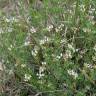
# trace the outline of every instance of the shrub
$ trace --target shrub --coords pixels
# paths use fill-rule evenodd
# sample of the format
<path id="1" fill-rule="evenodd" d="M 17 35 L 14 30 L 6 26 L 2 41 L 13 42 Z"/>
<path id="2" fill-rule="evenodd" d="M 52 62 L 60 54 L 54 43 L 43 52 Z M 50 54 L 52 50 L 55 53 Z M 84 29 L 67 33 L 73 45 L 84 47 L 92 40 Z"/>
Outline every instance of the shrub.
<path id="1" fill-rule="evenodd" d="M 2 70 L 1 81 L 1 96 L 95 96 L 96 94 L 96 37 L 96 16 L 95 18 L 96 12 L 96 5 L 95 7 L 96 1 L 94 0 L 56 0 L 25 0 L 28 2 L 22 1 L 16 0 L 18 1 L 12 1 L 8 4 L 10 5 L 14 4 L 13 9 L 9 12 L 4 13 L 4 11 L 0 11 L 1 12 L 0 17 L 1 15 L 0 22 L 0 54 Z"/>

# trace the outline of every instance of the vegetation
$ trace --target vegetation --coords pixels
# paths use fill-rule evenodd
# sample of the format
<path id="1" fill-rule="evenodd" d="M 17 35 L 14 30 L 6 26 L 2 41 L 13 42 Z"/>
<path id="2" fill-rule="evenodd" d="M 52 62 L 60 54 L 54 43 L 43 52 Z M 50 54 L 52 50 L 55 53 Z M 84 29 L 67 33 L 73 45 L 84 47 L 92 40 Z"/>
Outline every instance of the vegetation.
<path id="1" fill-rule="evenodd" d="M 96 96 L 96 0 L 0 0 L 0 96 Z"/>

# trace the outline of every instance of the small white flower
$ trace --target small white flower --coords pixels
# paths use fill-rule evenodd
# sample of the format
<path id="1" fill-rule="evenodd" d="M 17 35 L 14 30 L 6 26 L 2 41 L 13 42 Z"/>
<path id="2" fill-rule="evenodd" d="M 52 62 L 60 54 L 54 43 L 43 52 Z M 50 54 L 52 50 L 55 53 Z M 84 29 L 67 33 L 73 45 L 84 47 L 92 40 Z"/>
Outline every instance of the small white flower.
<path id="1" fill-rule="evenodd" d="M 63 55 L 61 52 L 60 56 L 62 57 Z"/>
<path id="2" fill-rule="evenodd" d="M 54 31 L 59 32 L 59 29 L 57 28 L 54 29 L 56 30 Z"/>
<path id="3" fill-rule="evenodd" d="M 44 40 L 40 40 L 40 45 L 42 45 L 46 42 Z"/>
<path id="4" fill-rule="evenodd" d="M 23 68 L 27 66 L 25 64 L 21 64 L 22 69 Z"/>
<path id="5" fill-rule="evenodd" d="M 38 52 L 37 50 L 32 50 L 31 53 L 33 56 L 36 56 Z"/>
<path id="6" fill-rule="evenodd" d="M 9 71 L 9 75 L 15 74 L 14 73 L 12 69 L 10 70 Z"/>
<path id="7" fill-rule="evenodd" d="M 74 77 L 75 80 L 78 76 L 77 72 L 76 72 L 73 70 L 69 69 L 68 71 L 67 69 L 68 74 Z"/>
<path id="8" fill-rule="evenodd" d="M 40 80 L 43 76 L 44 78 L 45 73 L 44 75 L 45 68 L 46 70 L 45 66 L 40 66 L 39 70 L 39 74 L 38 72 L 37 75 L 39 78 Z"/>
<path id="9" fill-rule="evenodd" d="M 28 46 L 30 43 L 30 41 L 26 41 L 28 42 L 24 42 L 24 46 Z"/>
<path id="10" fill-rule="evenodd" d="M 53 28 L 53 25 L 48 25 L 46 29 L 50 32 Z"/>
<path id="11" fill-rule="evenodd" d="M 39 48 L 38 46 L 34 46 L 34 49 L 32 49 L 31 54 L 34 56 L 36 56 L 38 52 Z"/>
<path id="12" fill-rule="evenodd" d="M 60 56 L 56 56 L 56 59 L 60 59 L 62 57 Z"/>
<path id="13" fill-rule="evenodd" d="M 36 33 L 36 29 L 32 26 L 30 30 L 31 33 Z"/>
<path id="14" fill-rule="evenodd" d="M 5 20 L 8 24 L 10 21 L 10 19 L 6 18 L 5 19 Z"/>
<path id="15" fill-rule="evenodd" d="M 66 50 L 66 53 L 65 54 L 69 57 L 67 58 L 72 58 L 72 54 L 70 50 Z"/>
<path id="16" fill-rule="evenodd" d="M 63 26 L 64 28 L 64 24 L 61 23 L 59 27 L 61 29 Z"/>
<path id="17" fill-rule="evenodd" d="M 62 52 L 61 54 L 56 56 L 56 59 L 60 59 L 63 55 Z"/>
<path id="18" fill-rule="evenodd" d="M 10 52 L 12 50 L 9 46 L 8 49 Z"/>
<path id="19" fill-rule="evenodd" d="M 45 68 L 44 66 L 40 66 L 39 70 L 39 74 L 40 73 L 44 72 Z"/>
<path id="20" fill-rule="evenodd" d="M 62 45 L 62 43 L 66 43 L 67 42 L 66 39 L 62 39 L 60 42 Z"/>
<path id="21" fill-rule="evenodd" d="M 37 73 L 38 78 L 41 79 L 43 77 L 44 77 L 45 74 L 43 73 L 38 73 L 40 74 Z"/>
<path id="22" fill-rule="evenodd" d="M 75 52 L 75 48 L 71 45 L 73 44 L 68 44 L 68 48 L 72 50 L 74 52 Z"/>
<path id="23" fill-rule="evenodd" d="M 45 43 L 50 41 L 50 39 L 46 36 L 41 40 L 40 41 L 40 45 L 46 44 Z"/>
<path id="24" fill-rule="evenodd" d="M 80 49 L 75 49 L 76 52 L 80 51 L 78 50 Z"/>
<path id="25" fill-rule="evenodd" d="M 11 51 L 13 47 L 13 45 L 10 45 L 8 48 L 9 51 Z"/>
<path id="26" fill-rule="evenodd" d="M 46 62 L 42 62 L 42 65 L 46 65 Z"/>
<path id="27" fill-rule="evenodd" d="M 13 17 L 8 18 L 4 17 L 5 21 L 8 23 L 18 22 L 19 20 L 17 18 Z"/>
<path id="28" fill-rule="evenodd" d="M 86 32 L 91 32 L 91 29 L 87 28 L 83 28 L 83 30 L 86 34 Z"/>
<path id="29" fill-rule="evenodd" d="M 25 74 L 24 77 L 24 81 L 29 81 L 30 80 L 32 76 L 29 74 Z"/>
<path id="30" fill-rule="evenodd" d="M 19 22 L 19 19 L 15 18 L 13 18 L 13 22 Z"/>
<path id="31" fill-rule="evenodd" d="M 95 8 L 90 9 L 93 11 L 95 11 L 96 9 Z"/>
<path id="32" fill-rule="evenodd" d="M 88 68 L 93 68 L 92 64 L 84 63 L 85 67 Z"/>
<path id="33" fill-rule="evenodd" d="M 80 6 L 79 4 L 81 11 L 85 12 L 83 11 L 87 10 L 85 9 L 85 5 L 81 4 Z"/>
<path id="34" fill-rule="evenodd" d="M 68 48 L 73 49 L 73 46 L 70 44 L 68 44 Z"/>

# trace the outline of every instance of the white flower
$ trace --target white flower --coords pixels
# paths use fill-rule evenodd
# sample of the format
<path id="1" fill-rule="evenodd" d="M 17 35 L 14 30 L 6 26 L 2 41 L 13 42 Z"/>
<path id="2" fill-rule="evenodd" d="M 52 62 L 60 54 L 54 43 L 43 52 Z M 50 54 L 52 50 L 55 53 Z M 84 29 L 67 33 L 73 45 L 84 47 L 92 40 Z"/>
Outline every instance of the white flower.
<path id="1" fill-rule="evenodd" d="M 5 20 L 8 24 L 10 21 L 10 19 L 6 18 L 5 19 Z"/>
<path id="2" fill-rule="evenodd" d="M 11 51 L 13 47 L 12 43 L 8 48 L 9 51 Z"/>
<path id="3" fill-rule="evenodd" d="M 93 68 L 92 64 L 84 63 L 85 67 L 88 68 Z"/>
<path id="4" fill-rule="evenodd" d="M 77 52 L 80 50 L 78 49 L 74 50 Z"/>
<path id="5" fill-rule="evenodd" d="M 56 59 L 60 59 L 63 55 L 62 52 L 60 55 L 56 56 Z"/>
<path id="6" fill-rule="evenodd" d="M 83 28 L 83 31 L 86 32 L 91 32 L 91 29 L 87 28 Z"/>
<path id="7" fill-rule="evenodd" d="M 44 39 L 47 43 L 50 39 L 46 36 L 45 35 Z"/>
<path id="8" fill-rule="evenodd" d="M 60 59 L 62 57 L 60 56 L 56 56 L 56 59 Z"/>
<path id="9" fill-rule="evenodd" d="M 61 52 L 60 56 L 62 57 L 63 55 Z"/>
<path id="10" fill-rule="evenodd" d="M 32 55 L 35 56 L 37 55 L 39 48 L 38 46 L 34 46 L 34 48 L 31 52 Z"/>
<path id="11" fill-rule="evenodd" d="M 54 31 L 59 32 L 59 29 L 57 28 L 54 29 L 56 30 Z"/>
<path id="12" fill-rule="evenodd" d="M 72 58 L 72 55 L 70 50 L 66 50 L 66 55 L 69 57 L 67 58 Z"/>
<path id="13" fill-rule="evenodd" d="M 68 48 L 73 49 L 73 46 L 70 44 L 68 44 Z"/>
<path id="14" fill-rule="evenodd" d="M 67 69 L 68 74 L 74 77 L 75 80 L 78 76 L 77 72 L 76 72 L 73 70 L 69 69 L 68 71 Z"/>
<path id="15" fill-rule="evenodd" d="M 45 68 L 44 66 L 40 66 L 39 70 L 39 74 L 40 73 L 44 72 Z"/>
<path id="16" fill-rule="evenodd" d="M 45 43 L 50 41 L 50 39 L 46 36 L 41 40 L 40 41 L 40 45 L 46 44 Z"/>
<path id="17" fill-rule="evenodd" d="M 62 43 L 66 43 L 67 42 L 66 39 L 62 39 L 60 42 L 62 45 Z"/>
<path id="18" fill-rule="evenodd" d="M 61 29 L 62 29 L 63 26 L 64 28 L 64 24 L 61 23 L 58 28 Z"/>
<path id="19" fill-rule="evenodd" d="M 46 29 L 50 32 L 53 28 L 53 25 L 48 25 Z"/>
<path id="20" fill-rule="evenodd" d="M 71 45 L 73 44 L 68 44 L 68 48 L 72 50 L 74 52 L 75 52 L 75 48 Z"/>
<path id="21" fill-rule="evenodd" d="M 31 53 L 33 56 L 36 56 L 38 52 L 37 50 L 32 50 Z"/>
<path id="22" fill-rule="evenodd" d="M 7 23 L 9 23 L 10 22 L 11 23 L 20 21 L 16 18 L 14 17 L 6 18 L 7 17 L 4 18 Z"/>
<path id="23" fill-rule="evenodd" d="M 42 65 L 46 65 L 46 62 L 42 62 Z"/>
<path id="24" fill-rule="evenodd" d="M 30 43 L 30 41 L 25 41 L 24 44 L 24 46 L 28 46 Z"/>
<path id="25" fill-rule="evenodd" d="M 81 11 L 85 11 L 86 9 L 85 10 L 85 5 L 81 4 L 80 6 L 79 4 Z"/>
<path id="26" fill-rule="evenodd" d="M 23 68 L 27 66 L 25 64 L 21 64 L 22 69 Z"/>
<path id="27" fill-rule="evenodd" d="M 14 73 L 12 69 L 10 70 L 9 71 L 9 75 L 15 74 Z"/>
<path id="28" fill-rule="evenodd" d="M 30 80 L 32 76 L 29 74 L 25 74 L 24 77 L 24 81 L 29 81 Z"/>
<path id="29" fill-rule="evenodd" d="M 10 52 L 12 50 L 9 46 L 8 49 Z"/>
<path id="30" fill-rule="evenodd" d="M 38 72 L 37 75 L 39 78 L 40 80 L 43 76 L 44 78 L 45 73 L 44 75 L 45 68 L 46 70 L 45 66 L 40 66 L 39 70 L 39 74 Z"/>
<path id="31" fill-rule="evenodd" d="M 36 33 L 36 29 L 32 26 L 30 30 L 31 33 Z"/>
<path id="32" fill-rule="evenodd" d="M 45 42 L 45 40 L 40 40 L 40 45 L 43 45 Z"/>
<path id="33" fill-rule="evenodd" d="M 41 79 L 43 77 L 44 77 L 45 74 L 43 73 L 38 73 L 40 74 L 37 73 L 38 78 Z"/>

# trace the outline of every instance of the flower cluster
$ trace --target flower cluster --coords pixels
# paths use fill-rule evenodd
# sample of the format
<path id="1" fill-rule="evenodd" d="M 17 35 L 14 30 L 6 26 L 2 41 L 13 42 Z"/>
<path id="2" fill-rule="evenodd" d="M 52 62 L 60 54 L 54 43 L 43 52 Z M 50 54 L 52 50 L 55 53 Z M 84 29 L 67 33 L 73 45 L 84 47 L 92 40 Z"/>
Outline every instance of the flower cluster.
<path id="1" fill-rule="evenodd" d="M 62 30 L 64 26 L 65 25 L 61 23 L 58 27 L 55 28 L 56 33 L 57 32 L 62 31 Z"/>
<path id="2" fill-rule="evenodd" d="M 29 81 L 30 80 L 32 76 L 29 74 L 25 74 L 24 77 L 24 81 Z"/>
<path id="3" fill-rule="evenodd" d="M 39 48 L 38 46 L 34 46 L 34 49 L 32 49 L 31 54 L 34 56 L 36 56 L 38 52 Z"/>
<path id="4" fill-rule="evenodd" d="M 78 76 L 77 72 L 76 72 L 73 70 L 70 69 L 68 70 L 67 71 L 70 76 L 74 76 L 73 77 L 75 80 Z"/>
<path id="5" fill-rule="evenodd" d="M 32 33 L 36 33 L 36 29 L 32 26 L 30 29 L 31 34 Z"/>
<path id="6" fill-rule="evenodd" d="M 45 35 L 43 39 L 39 41 L 40 45 L 42 45 L 50 41 L 50 38 L 46 36 Z"/>
<path id="7" fill-rule="evenodd" d="M 53 28 L 53 25 L 48 25 L 46 29 L 50 32 Z"/>
<path id="8" fill-rule="evenodd" d="M 46 62 L 42 62 L 42 66 L 39 67 L 39 73 L 37 73 L 38 78 L 40 79 L 45 76 L 44 72 L 46 69 L 45 65 L 46 67 Z"/>
<path id="9" fill-rule="evenodd" d="M 84 66 L 87 68 L 92 69 L 93 67 L 93 65 L 92 64 L 84 63 Z"/>
<path id="10" fill-rule="evenodd" d="M 20 22 L 18 21 L 20 20 L 15 17 L 9 16 L 11 17 L 6 18 L 8 17 L 3 17 L 4 20 L 8 23 L 13 23 L 16 22 L 14 23 Z"/>

